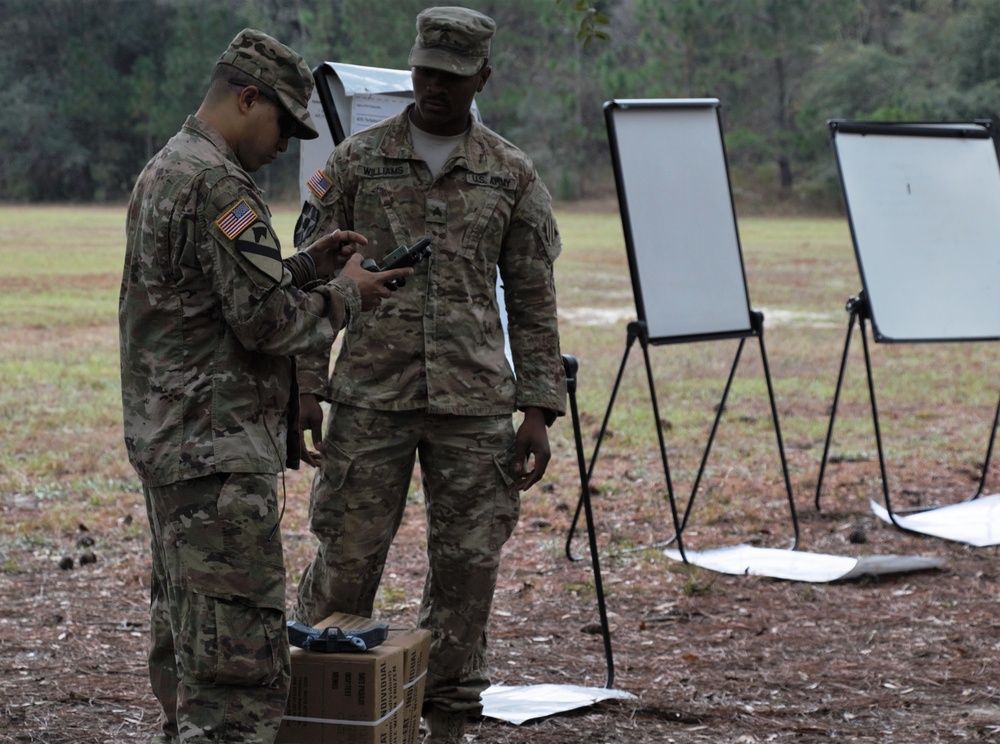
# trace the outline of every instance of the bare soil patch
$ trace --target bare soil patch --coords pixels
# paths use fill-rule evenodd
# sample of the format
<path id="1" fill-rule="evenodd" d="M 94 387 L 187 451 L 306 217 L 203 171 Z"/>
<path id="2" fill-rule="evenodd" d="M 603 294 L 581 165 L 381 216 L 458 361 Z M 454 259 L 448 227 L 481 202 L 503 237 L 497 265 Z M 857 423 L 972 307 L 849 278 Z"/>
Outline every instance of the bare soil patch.
<path id="1" fill-rule="evenodd" d="M 944 570 L 833 584 L 810 584 L 711 573 L 666 560 L 654 545 L 671 536 L 661 478 L 636 479 L 636 472 L 656 473 L 657 463 L 646 456 L 609 455 L 595 472 L 595 508 L 605 588 L 613 626 L 615 686 L 636 696 L 517 726 L 489 719 L 471 722 L 468 741 L 545 744 L 573 742 L 939 742 L 1000 741 L 1000 688 L 996 671 L 1000 637 L 997 548 L 975 548 L 909 534 L 878 522 L 866 509 L 878 463 L 862 460 L 829 465 L 821 513 L 813 508 L 814 475 L 794 483 L 804 550 L 842 555 L 883 554 L 932 555 L 946 559 Z M 145 740 L 156 728 L 158 713 L 145 676 L 147 559 L 140 495 L 136 499 L 52 539 L 19 539 L 4 545 L 0 621 L 0 742 L 121 742 Z M 607 671 L 589 560 L 567 561 L 563 544 L 580 489 L 574 452 L 561 451 L 540 491 L 525 496 L 523 519 L 507 550 L 492 623 L 492 659 L 496 682 L 516 685 L 549 682 L 603 687 Z M 726 488 L 752 504 L 753 518 L 702 517 L 684 532 L 688 549 L 749 542 L 781 547 L 790 533 L 782 487 L 751 474 L 727 479 Z M 414 503 L 395 543 L 382 593 L 380 616 L 414 623 L 424 568 L 422 512 Z M 314 545 L 304 523 L 310 473 L 294 473 L 286 480 L 289 499 L 284 530 L 292 594 L 296 576 L 311 556 Z M 32 520 L 52 505 L 34 495 L 4 495 L 3 520 Z M 915 483 L 902 483 L 903 502 L 917 500 L 927 487 L 918 483 L 937 463 L 912 463 Z M 589 556 L 582 521 L 572 553 Z M 936 496 L 956 500 L 962 496 L 944 485 Z M 83 554 L 92 553 L 97 561 L 80 565 Z M 792 471 L 809 471 L 805 458 Z M 74 567 L 60 570 L 60 558 Z"/>

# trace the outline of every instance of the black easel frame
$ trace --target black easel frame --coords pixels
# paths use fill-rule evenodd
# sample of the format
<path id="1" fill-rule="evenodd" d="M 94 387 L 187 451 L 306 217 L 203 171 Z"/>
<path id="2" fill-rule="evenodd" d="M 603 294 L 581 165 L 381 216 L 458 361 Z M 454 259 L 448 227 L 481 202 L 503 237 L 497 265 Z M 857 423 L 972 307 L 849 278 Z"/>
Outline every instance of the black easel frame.
<path id="1" fill-rule="evenodd" d="M 815 507 L 817 511 L 821 510 L 820 504 L 822 487 L 832 439 L 837 410 L 843 383 L 854 326 L 857 321 L 862 341 L 869 397 L 873 425 L 877 448 L 884 503 L 891 522 L 900 529 L 904 529 L 897 520 L 891 504 L 890 491 L 875 392 L 875 387 L 867 331 L 867 324 L 871 319 L 870 307 L 862 290 L 858 296 L 849 299 L 846 306 L 849 316 L 848 327 L 833 400 L 830 420 L 824 446 L 817 483 L 815 498 Z M 967 500 L 974 500 L 982 495 L 987 478 L 1000 418 L 1000 400 L 998 400 L 989 438 L 983 467 L 978 486 L 974 494 Z"/>
<path id="2" fill-rule="evenodd" d="M 624 99 L 605 102 L 604 109 L 638 321 L 628 324 L 625 350 L 586 478 L 589 484 L 632 346 L 640 340 L 675 534 L 666 544 L 676 541 L 683 561 L 688 562 L 682 537 L 696 498 L 746 340 L 752 336 L 758 338 L 793 529 L 792 551 L 798 546 L 799 528 L 763 336 L 763 313 L 751 309 L 730 184 L 718 99 Z M 648 346 L 739 338 L 738 348 L 683 517 L 679 515 L 666 449 Z M 572 542 L 583 502 L 578 503 L 566 542 L 566 556 L 573 561 Z M 655 291 L 643 292 L 644 284 Z"/>
<path id="3" fill-rule="evenodd" d="M 879 207 L 878 219 L 859 220 L 856 210 L 863 214 L 871 205 L 862 198 L 853 205 L 848 183 L 851 170 L 846 168 L 838 142 L 838 134 L 864 138 L 877 143 L 880 136 L 887 138 L 879 149 L 884 152 L 887 142 L 912 138 L 914 142 L 938 143 L 932 151 L 921 150 L 921 154 L 928 158 L 942 143 L 949 142 L 959 145 L 976 141 L 989 142 L 988 149 L 996 156 L 995 146 L 992 142 L 992 122 L 986 119 L 969 122 L 866 122 L 830 120 L 828 126 L 839 172 L 842 194 L 847 211 L 855 253 L 863 287 L 857 296 L 849 299 L 846 306 L 849 316 L 847 331 L 815 493 L 815 509 L 820 510 L 821 493 L 854 325 L 858 323 L 863 345 L 867 383 L 885 507 L 892 524 L 903 530 L 892 508 L 868 337 L 869 322 L 876 342 L 932 342 L 997 341 L 996 326 L 986 324 L 973 330 L 966 327 L 973 325 L 965 315 L 955 329 L 940 327 L 933 333 L 917 333 L 914 329 L 887 331 L 876 320 L 869 294 L 874 279 L 865 259 L 860 232 L 867 240 L 875 222 L 881 227 L 891 225 L 898 229 L 921 223 L 916 218 L 918 211 L 910 206 L 908 212 L 891 213 L 894 217 L 885 217 L 886 204 L 911 203 L 911 179 L 914 192 L 948 206 L 945 215 L 935 214 L 939 223 L 951 227 L 966 226 L 969 220 L 958 216 L 955 204 L 974 203 L 980 211 L 991 209 L 992 198 L 975 203 L 969 189 L 977 187 L 975 195 L 983 193 L 995 196 L 998 172 L 996 159 L 991 159 L 992 168 L 979 174 L 982 181 L 971 178 L 959 178 L 961 186 L 956 185 L 954 166 L 950 164 L 957 154 L 949 152 L 948 167 L 943 167 L 934 160 L 935 165 L 922 171 L 916 163 L 901 158 L 898 150 L 891 150 L 894 158 L 908 166 L 904 169 L 884 168 L 891 177 L 884 184 L 873 172 L 852 181 L 853 187 Z M 999 400 L 988 440 L 984 463 L 978 487 L 969 500 L 977 499 L 984 491 L 1000 417 Z M 956 248 L 978 250 L 981 243 L 991 244 L 993 233 L 963 232 L 957 230 Z M 895 256 L 899 263 L 909 259 L 910 243 L 906 241 L 886 242 L 873 241 L 880 252 Z M 958 304 L 963 287 L 955 287 L 956 282 L 953 278 L 933 304 L 933 308 Z M 918 308 L 904 304 L 910 297 L 898 297 L 896 304 L 916 317 Z M 905 181 L 906 200 L 893 202 L 889 198 L 895 188 L 899 194 L 892 199 L 901 200 Z M 944 180 L 949 186 L 939 191 L 934 188 L 936 180 Z M 874 201 L 871 191 L 873 183 L 878 186 L 878 201 Z M 883 298 L 879 313 L 894 302 Z M 977 156 L 976 164 L 987 168 L 986 161 Z M 981 302 L 984 293 L 971 295 Z M 900 251 L 900 246 L 908 251 L 905 257 Z M 940 252 L 935 242 L 933 254 Z M 910 294 L 920 298 L 920 294 L 912 290 Z M 992 321 L 995 316 L 981 316 Z M 917 200 L 914 205 L 928 204 Z M 868 167 L 869 161 L 861 160 Z"/>
<path id="4" fill-rule="evenodd" d="M 773 423 L 792 525 L 793 537 L 789 550 L 795 550 L 798 546 L 800 533 L 784 446 L 763 335 L 763 313 L 756 311 L 751 314 L 752 333 L 740 338 L 737 349 L 701 460 L 683 516 L 680 517 L 671 476 L 649 351 L 650 342 L 643 321 L 635 321 L 628 324 L 626 346 L 609 402 L 585 479 L 589 483 L 595 467 L 632 346 L 637 339 L 642 349 L 654 420 L 656 424 L 659 450 L 666 481 L 667 494 L 671 512 L 674 534 L 665 544 L 676 543 L 683 562 L 689 563 L 682 537 L 695 502 L 741 356 L 747 338 L 752 335 L 758 338 Z M 568 560 L 580 560 L 572 554 L 572 544 L 581 509 L 584 505 L 582 498 L 578 503 L 567 536 L 565 551 Z"/>

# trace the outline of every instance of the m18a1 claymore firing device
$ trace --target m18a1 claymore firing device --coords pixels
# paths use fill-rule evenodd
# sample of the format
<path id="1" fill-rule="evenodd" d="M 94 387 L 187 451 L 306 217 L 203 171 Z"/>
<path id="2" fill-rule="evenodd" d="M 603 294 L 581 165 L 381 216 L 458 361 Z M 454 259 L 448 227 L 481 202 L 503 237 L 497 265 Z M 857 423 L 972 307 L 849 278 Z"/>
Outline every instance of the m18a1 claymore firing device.
<path id="1" fill-rule="evenodd" d="M 296 621 L 287 621 L 287 631 L 290 644 L 307 651 L 323 653 L 357 652 L 365 651 L 381 644 L 388 636 L 388 623 L 376 623 L 364 629 L 346 631 L 334 626 L 321 629 L 310 627 Z"/>
<path id="2" fill-rule="evenodd" d="M 402 246 L 393 251 L 384 258 L 381 265 L 370 258 L 365 259 L 361 264 L 362 268 L 374 272 L 380 272 L 394 269 L 414 266 L 422 261 L 431 254 L 430 239 L 424 236 L 411 247 Z M 400 287 L 405 285 L 405 280 L 401 278 L 386 283 L 387 287 L 393 291 Z"/>

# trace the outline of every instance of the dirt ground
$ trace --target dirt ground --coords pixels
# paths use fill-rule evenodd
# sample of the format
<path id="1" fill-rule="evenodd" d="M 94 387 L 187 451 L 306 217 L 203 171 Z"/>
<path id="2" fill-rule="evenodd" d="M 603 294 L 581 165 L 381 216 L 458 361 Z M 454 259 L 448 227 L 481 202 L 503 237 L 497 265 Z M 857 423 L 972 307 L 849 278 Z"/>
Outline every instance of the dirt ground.
<path id="1" fill-rule="evenodd" d="M 469 723 L 468 742 L 559 744 L 574 742 L 897 742 L 901 744 L 1000 740 L 1000 633 L 997 549 L 970 547 L 902 532 L 875 519 L 866 504 L 877 478 L 877 461 L 830 462 L 820 512 L 812 504 L 816 476 L 800 475 L 794 484 L 801 533 L 799 550 L 840 555 L 929 555 L 945 559 L 943 569 L 830 584 L 815 584 L 716 574 L 666 559 L 656 546 L 672 534 L 656 460 L 609 454 L 595 471 L 593 497 L 604 587 L 613 631 L 614 687 L 635 695 L 516 726 L 489 718 Z M 7 545 L 0 606 L 0 742 L 143 742 L 157 727 L 158 714 L 146 677 L 148 563 L 141 497 L 136 493 L 112 514 L 100 514 L 52 542 L 24 540 Z M 512 685 L 551 683 L 604 687 L 608 676 L 590 560 L 568 561 L 564 543 L 579 494 L 579 477 L 572 445 L 564 445 L 541 488 L 526 495 L 521 523 L 506 552 L 491 631 L 494 682 Z M 699 517 L 697 510 L 684 534 L 687 549 L 745 543 L 784 547 L 792 531 L 781 483 L 762 483 L 759 473 L 729 476 L 725 488 L 756 505 L 767 492 L 763 505 Z M 413 623 L 424 571 L 422 512 L 413 504 L 393 549 L 379 605 L 380 618 Z M 284 527 L 292 594 L 296 575 L 311 557 L 314 544 L 304 524 L 309 473 L 288 478 L 289 501 Z M 36 519 L 51 504 L 35 495 L 3 496 L 3 520 Z M 570 552 L 590 557 L 583 520 Z M 916 499 L 903 474 L 901 508 Z M 970 493 L 977 476 L 968 473 Z"/>

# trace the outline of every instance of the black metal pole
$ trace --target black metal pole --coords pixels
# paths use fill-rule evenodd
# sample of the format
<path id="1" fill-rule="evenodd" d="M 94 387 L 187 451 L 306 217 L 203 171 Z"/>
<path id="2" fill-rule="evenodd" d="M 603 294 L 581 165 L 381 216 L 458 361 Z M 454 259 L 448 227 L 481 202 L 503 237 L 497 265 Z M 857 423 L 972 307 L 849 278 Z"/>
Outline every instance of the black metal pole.
<path id="1" fill-rule="evenodd" d="M 614 682 L 614 669 L 611 639 L 600 566 L 589 486 L 589 475 L 585 459 L 576 398 L 576 374 L 578 370 L 578 362 L 573 356 L 564 354 L 562 357 L 566 374 L 568 391 L 581 485 L 580 501 L 585 513 L 598 605 L 608 672 L 605 685 L 606 689 L 612 689 Z"/>

